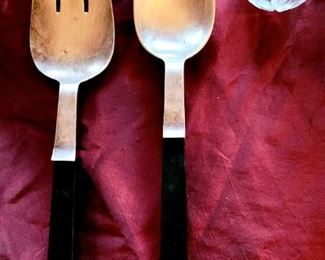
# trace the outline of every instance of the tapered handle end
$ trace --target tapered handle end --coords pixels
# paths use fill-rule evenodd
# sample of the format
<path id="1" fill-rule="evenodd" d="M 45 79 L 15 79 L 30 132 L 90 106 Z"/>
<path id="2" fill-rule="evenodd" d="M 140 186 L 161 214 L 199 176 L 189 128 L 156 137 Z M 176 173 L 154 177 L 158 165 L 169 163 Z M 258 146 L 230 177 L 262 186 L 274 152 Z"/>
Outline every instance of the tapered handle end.
<path id="1" fill-rule="evenodd" d="M 76 157 L 76 147 L 54 147 L 51 158 L 52 161 L 71 161 L 71 162 L 75 161 Z"/>

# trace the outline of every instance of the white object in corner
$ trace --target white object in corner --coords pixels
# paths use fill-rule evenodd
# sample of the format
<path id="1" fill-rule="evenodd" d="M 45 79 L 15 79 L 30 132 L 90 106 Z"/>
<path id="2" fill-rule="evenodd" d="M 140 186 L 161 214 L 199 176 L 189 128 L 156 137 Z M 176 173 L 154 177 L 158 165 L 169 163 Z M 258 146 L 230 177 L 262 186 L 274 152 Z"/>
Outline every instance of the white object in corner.
<path id="1" fill-rule="evenodd" d="M 297 7 L 306 1 L 307 0 L 248 0 L 249 2 L 258 8 L 268 11 L 276 11 L 281 12 L 289 10 Z"/>

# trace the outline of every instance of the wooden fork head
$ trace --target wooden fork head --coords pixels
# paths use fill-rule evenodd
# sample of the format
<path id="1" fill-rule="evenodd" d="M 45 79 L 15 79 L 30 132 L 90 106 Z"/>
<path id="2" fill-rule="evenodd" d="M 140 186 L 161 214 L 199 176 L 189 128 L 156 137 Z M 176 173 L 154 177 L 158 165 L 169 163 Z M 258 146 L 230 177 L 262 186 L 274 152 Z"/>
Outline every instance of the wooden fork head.
<path id="1" fill-rule="evenodd" d="M 56 0 L 33 0 L 30 34 L 30 46 L 33 59 L 36 66 L 43 74 L 64 84 L 80 83 L 93 77 L 106 68 L 112 56 L 114 45 L 114 37 L 115 37 L 112 5 L 110 0 L 89 0 L 89 5 L 85 11 L 84 0 L 60 0 L 60 10 L 58 10 Z"/>

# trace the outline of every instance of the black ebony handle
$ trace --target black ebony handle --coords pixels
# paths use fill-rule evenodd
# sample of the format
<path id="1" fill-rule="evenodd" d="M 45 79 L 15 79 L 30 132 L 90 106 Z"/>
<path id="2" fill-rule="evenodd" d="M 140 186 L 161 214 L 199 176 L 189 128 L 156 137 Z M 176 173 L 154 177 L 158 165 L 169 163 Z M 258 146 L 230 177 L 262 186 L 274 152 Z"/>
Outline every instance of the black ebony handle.
<path id="1" fill-rule="evenodd" d="M 184 160 L 184 138 L 163 138 L 163 173 L 162 206 L 162 232 L 161 259 L 165 260 L 183 260 L 187 259 L 187 213 L 186 184 L 186 180 Z"/>
<path id="2" fill-rule="evenodd" d="M 77 173 L 77 169 L 76 162 L 63 162 L 54 162 L 54 172 L 53 177 L 52 198 L 51 209 L 50 226 L 49 241 L 48 260 L 70 260 L 74 259 L 74 240 L 75 218 L 76 191 Z"/>

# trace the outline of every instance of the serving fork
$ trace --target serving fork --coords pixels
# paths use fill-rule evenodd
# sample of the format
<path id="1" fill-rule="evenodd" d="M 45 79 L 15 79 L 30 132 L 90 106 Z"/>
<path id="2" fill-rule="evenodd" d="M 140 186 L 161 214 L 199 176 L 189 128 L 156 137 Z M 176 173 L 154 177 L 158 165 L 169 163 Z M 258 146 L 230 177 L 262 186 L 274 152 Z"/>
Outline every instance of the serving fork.
<path id="1" fill-rule="evenodd" d="M 33 0 L 32 7 L 30 33 L 30 48 L 33 60 L 39 71 L 60 83 L 55 136 L 54 145 L 51 160 L 55 162 L 54 171 L 51 221 L 50 226 L 49 259 L 73 259 L 74 213 L 74 196 L 76 185 L 76 169 L 74 164 L 76 157 L 76 142 L 77 95 L 80 83 L 90 79 L 102 72 L 110 62 L 113 53 L 115 33 L 112 5 L 111 0 L 55 0 Z"/>

